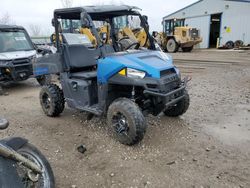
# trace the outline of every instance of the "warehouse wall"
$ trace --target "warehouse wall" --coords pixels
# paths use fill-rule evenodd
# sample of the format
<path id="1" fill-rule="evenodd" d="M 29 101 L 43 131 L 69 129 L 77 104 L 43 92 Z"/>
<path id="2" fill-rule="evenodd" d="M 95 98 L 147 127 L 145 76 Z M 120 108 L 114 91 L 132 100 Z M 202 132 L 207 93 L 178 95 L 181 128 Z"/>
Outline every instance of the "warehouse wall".
<path id="1" fill-rule="evenodd" d="M 221 38 L 220 45 L 226 44 L 225 43 L 230 40 L 234 41 L 237 40 L 241 40 L 245 42 L 245 44 L 250 44 L 250 26 L 249 22 L 250 16 L 250 3 L 237 2 L 233 1 L 215 0 L 204 0 L 199 2 L 166 17 L 163 19 L 185 18 L 186 22 L 185 23 L 192 27 L 195 27 L 201 30 L 201 35 L 204 39 L 202 43 L 197 47 L 204 48 L 208 48 L 209 46 L 210 18 L 211 14 L 222 13 L 221 30 L 220 35 L 221 33 Z"/>
<path id="2" fill-rule="evenodd" d="M 209 28 L 210 20 L 210 16 L 208 15 L 204 16 L 203 16 L 192 18 L 188 18 L 185 20 L 185 24 L 192 27 L 199 28 L 203 28 L 200 31 L 200 35 L 202 36 L 203 40 L 203 42 L 197 45 L 196 44 L 196 48 L 208 48 L 209 40 L 209 34 L 210 26 Z"/>
<path id="3" fill-rule="evenodd" d="M 232 40 L 232 41 L 241 40 L 246 44 L 250 44 L 250 3 L 243 3 L 231 2 L 230 1 L 228 10 L 224 11 L 223 15 L 222 15 L 221 40 L 221 44 L 225 44 L 227 41 Z M 230 28 L 230 32 L 227 32 L 226 27 Z"/>

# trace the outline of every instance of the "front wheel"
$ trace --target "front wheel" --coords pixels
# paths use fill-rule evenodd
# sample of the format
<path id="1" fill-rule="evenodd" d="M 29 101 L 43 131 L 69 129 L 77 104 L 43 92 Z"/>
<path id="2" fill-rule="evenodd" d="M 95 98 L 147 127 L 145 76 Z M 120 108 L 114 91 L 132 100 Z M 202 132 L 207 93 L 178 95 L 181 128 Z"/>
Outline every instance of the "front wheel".
<path id="1" fill-rule="evenodd" d="M 178 102 L 173 106 L 170 107 L 163 111 L 166 116 L 175 117 L 182 115 L 188 110 L 190 102 L 189 94 L 188 94 L 186 90 L 184 93 L 184 98 Z"/>
<path id="2" fill-rule="evenodd" d="M 65 105 L 65 101 L 64 97 L 63 92 L 57 85 L 53 84 L 48 84 L 50 85 L 43 86 L 40 92 L 40 103 L 44 112 L 47 116 L 54 117 L 58 116 L 63 112 Z"/>
<path id="3" fill-rule="evenodd" d="M 120 98 L 120 99 L 115 100 L 109 107 L 107 115 L 108 125 L 111 127 L 113 134 L 118 141 L 123 144 L 128 145 L 133 145 L 139 143 L 143 138 L 147 127 L 145 119 L 141 111 L 137 105 L 132 101 L 128 99 L 124 98 Z"/>
<path id="4" fill-rule="evenodd" d="M 167 43 L 167 51 L 170 53 L 174 53 L 178 51 L 179 47 L 178 43 L 172 38 L 168 40 Z"/>
<path id="5" fill-rule="evenodd" d="M 27 143 L 21 148 L 17 150 L 17 152 L 35 163 L 39 166 L 40 166 L 43 172 L 41 175 L 37 174 L 37 175 L 33 173 L 28 169 L 20 164 L 18 164 L 17 169 L 18 174 L 21 178 L 24 185 L 24 187 L 28 187 L 45 188 L 54 188 L 55 186 L 55 181 L 53 172 L 49 163 L 43 154 L 35 147 L 31 144 Z"/>

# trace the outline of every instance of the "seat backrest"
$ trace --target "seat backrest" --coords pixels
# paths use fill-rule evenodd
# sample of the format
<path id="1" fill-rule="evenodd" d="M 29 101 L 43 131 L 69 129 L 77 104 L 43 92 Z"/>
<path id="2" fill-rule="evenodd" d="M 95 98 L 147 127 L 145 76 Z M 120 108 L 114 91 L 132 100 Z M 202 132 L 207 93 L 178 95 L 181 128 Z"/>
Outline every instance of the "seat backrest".
<path id="1" fill-rule="evenodd" d="M 64 58 L 66 59 L 66 63 L 70 70 L 85 68 L 93 66 L 95 66 L 97 63 L 96 59 L 98 58 L 98 53 L 96 49 L 90 49 L 87 47 L 83 45 L 66 45 L 68 46 L 64 46 Z"/>

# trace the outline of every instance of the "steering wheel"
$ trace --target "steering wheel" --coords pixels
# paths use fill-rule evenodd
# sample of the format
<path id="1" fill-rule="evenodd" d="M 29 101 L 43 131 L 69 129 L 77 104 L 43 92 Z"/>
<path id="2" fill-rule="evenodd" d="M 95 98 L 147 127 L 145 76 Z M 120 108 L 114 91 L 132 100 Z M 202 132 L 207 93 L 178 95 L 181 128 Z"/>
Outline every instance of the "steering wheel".
<path id="1" fill-rule="evenodd" d="M 140 43 L 139 42 L 135 42 L 133 43 L 126 48 L 125 50 L 127 50 L 133 47 L 134 46 L 135 46 L 134 49 L 139 49 L 140 45 Z"/>
<path id="2" fill-rule="evenodd" d="M 122 45 L 121 41 L 127 39 L 127 40 L 131 39 L 127 36 L 122 38 L 117 42 L 124 50 L 127 50 L 133 47 L 134 46 L 135 46 L 134 49 L 139 49 L 140 45 L 140 43 L 138 42 L 134 42 L 125 48 L 123 44 Z"/>

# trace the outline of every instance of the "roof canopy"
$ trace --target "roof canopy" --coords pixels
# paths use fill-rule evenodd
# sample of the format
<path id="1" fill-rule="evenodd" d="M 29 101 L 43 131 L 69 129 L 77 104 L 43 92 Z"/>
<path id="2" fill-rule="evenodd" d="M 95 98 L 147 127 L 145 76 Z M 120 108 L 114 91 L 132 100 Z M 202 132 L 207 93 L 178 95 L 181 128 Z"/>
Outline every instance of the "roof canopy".
<path id="1" fill-rule="evenodd" d="M 114 5 L 104 5 L 100 6 L 88 6 L 71 8 L 57 9 L 54 12 L 55 15 L 57 15 L 57 17 L 65 19 L 80 19 L 80 14 L 81 12 L 85 12 L 89 14 L 92 18 L 93 19 L 101 20 L 106 18 L 108 17 L 112 17 L 122 15 L 131 14 L 135 14 L 137 13 L 136 10 L 140 10 L 138 7 L 125 5 L 116 6 Z"/>

